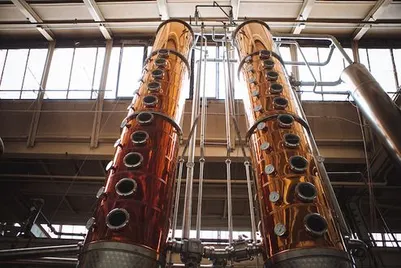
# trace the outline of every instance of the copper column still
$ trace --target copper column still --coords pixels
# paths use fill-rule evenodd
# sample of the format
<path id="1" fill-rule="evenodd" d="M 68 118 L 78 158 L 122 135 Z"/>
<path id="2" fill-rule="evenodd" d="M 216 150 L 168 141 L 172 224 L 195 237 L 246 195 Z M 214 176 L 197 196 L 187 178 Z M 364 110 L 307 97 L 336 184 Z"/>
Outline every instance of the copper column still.
<path id="1" fill-rule="evenodd" d="M 159 267 L 164 261 L 164 253 L 169 227 L 173 196 L 174 178 L 181 130 L 179 124 L 184 104 L 184 96 L 181 92 L 184 75 L 189 72 L 188 56 L 194 39 L 192 29 L 187 23 L 177 20 L 169 20 L 164 22 L 159 26 L 151 55 L 146 60 L 140 87 L 136 92 L 129 110 L 128 116 L 123 120 L 121 137 L 115 144 L 116 150 L 114 159 L 108 167 L 108 178 L 105 186 L 98 194 L 99 202 L 94 216 L 88 223 L 89 231 L 85 241 L 83 250 L 79 258 L 79 268 L 152 268 Z"/>
<path id="2" fill-rule="evenodd" d="M 244 100 L 247 121 L 249 129 L 247 135 L 251 152 L 254 170 L 256 175 L 257 193 L 261 218 L 261 232 L 263 240 L 265 264 L 265 268 L 298 267 L 318 268 L 323 267 L 338 267 L 345 268 L 352 267 L 352 263 L 347 252 L 337 224 L 333 218 L 332 211 L 321 177 L 316 166 L 316 160 L 312 152 L 308 123 L 302 119 L 302 111 L 286 76 L 282 60 L 279 55 L 274 52 L 275 46 L 268 26 L 262 21 L 250 20 L 240 25 L 233 34 L 240 57 L 240 67 L 248 87 L 248 96 Z"/>

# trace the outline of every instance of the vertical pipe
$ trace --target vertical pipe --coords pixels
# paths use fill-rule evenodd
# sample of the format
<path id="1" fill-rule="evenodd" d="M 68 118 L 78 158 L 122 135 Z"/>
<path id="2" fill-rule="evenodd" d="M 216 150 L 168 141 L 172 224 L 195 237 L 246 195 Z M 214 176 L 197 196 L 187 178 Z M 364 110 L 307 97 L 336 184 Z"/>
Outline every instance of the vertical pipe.
<path id="1" fill-rule="evenodd" d="M 231 183 L 231 161 L 229 158 L 225 160 L 226 166 L 227 186 L 227 211 L 228 223 L 229 241 L 229 245 L 231 245 L 233 241 L 233 235 L 232 208 L 232 202 Z"/>
<path id="2" fill-rule="evenodd" d="M 117 267 L 146 268 L 156 268 L 165 265 L 167 240 L 174 198 L 174 180 L 180 139 L 183 134 L 179 126 L 185 101 L 181 89 L 184 75 L 189 71 L 188 55 L 191 49 L 193 38 L 193 32 L 188 24 L 179 20 L 167 20 L 159 26 L 152 52 L 146 61 L 142 81 L 130 106 L 128 114 L 121 124 L 122 131 L 120 139 L 114 144 L 116 149 L 114 158 L 107 167 L 108 177 L 105 185 L 98 194 L 98 204 L 93 216 L 87 223 L 88 232 L 79 260 L 78 268 L 110 268 Z"/>
<path id="3" fill-rule="evenodd" d="M 194 164 L 194 160 L 196 141 L 196 131 L 197 127 L 194 125 L 199 109 L 199 97 L 201 84 L 202 58 L 203 52 L 203 48 L 206 44 L 204 40 L 204 26 L 201 29 L 201 39 L 200 60 L 198 64 L 196 85 L 192 101 L 191 124 L 194 128 L 194 135 L 189 137 L 190 141 L 188 150 L 188 161 L 186 167 L 187 167 L 186 184 L 184 204 L 183 215 L 183 226 L 182 239 L 189 239 L 190 237 L 191 222 L 192 212 L 192 200 L 193 182 Z"/>
<path id="4" fill-rule="evenodd" d="M 201 222 L 202 210 L 202 206 L 203 186 L 204 169 L 205 161 L 205 157 L 204 159 L 203 157 L 199 159 L 199 169 L 200 167 L 199 173 L 199 177 L 198 196 L 197 210 L 196 227 L 196 239 L 200 239 Z"/>
<path id="5" fill-rule="evenodd" d="M 250 172 L 250 163 L 249 161 L 245 161 L 244 163 L 245 167 L 247 183 L 248 196 L 250 213 L 251 227 L 251 238 L 253 242 L 256 242 L 256 226 L 254 209 L 253 198 L 251 181 Z"/>
<path id="6" fill-rule="evenodd" d="M 225 98 L 224 102 L 225 104 L 225 122 L 227 150 L 227 159 L 225 160 L 226 166 L 227 191 L 227 213 L 228 223 L 229 241 L 230 246 L 233 241 L 233 234 L 232 211 L 232 204 L 231 181 L 231 162 L 230 158 L 231 148 L 231 138 L 230 113 L 231 115 L 230 108 L 230 95 L 232 91 L 232 87 L 230 73 L 230 67 L 229 46 L 228 41 L 227 30 L 225 27 L 225 61 L 227 62 L 227 66 L 224 68 L 224 79 L 226 83 Z M 223 57 L 223 64 L 225 63 Z"/>
<path id="7" fill-rule="evenodd" d="M 200 137 L 200 151 L 199 168 L 200 166 L 199 173 L 198 198 L 197 208 L 196 229 L 196 239 L 200 239 L 201 222 L 202 210 L 203 186 L 204 170 L 205 161 L 204 154 L 205 141 L 206 121 L 206 104 L 207 106 L 206 97 L 206 81 L 207 73 L 206 69 L 207 65 L 207 50 L 205 49 L 204 61 L 203 70 L 203 77 L 202 100 L 201 108 Z"/>
<path id="8" fill-rule="evenodd" d="M 291 266 L 298 267 L 321 268 L 322 263 L 329 268 L 341 267 L 348 268 L 352 267 L 352 261 L 347 252 L 342 236 L 332 212 L 333 209 L 327 195 L 323 177 L 328 175 L 319 166 L 323 159 L 316 154 L 312 145 L 314 141 L 307 123 L 303 118 L 303 111 L 298 99 L 290 84 L 281 57 L 275 52 L 275 45 L 267 25 L 261 21 L 249 20 L 240 25 L 233 34 L 240 56 L 241 61 L 240 66 L 248 86 L 248 95 L 244 100 L 245 109 L 248 126 L 247 139 L 250 146 L 253 165 L 256 177 L 257 194 L 261 218 L 261 231 L 264 248 L 263 255 L 266 268 L 275 268 Z"/>
<path id="9" fill-rule="evenodd" d="M 181 190 L 182 176 L 183 170 L 184 160 L 185 159 L 181 158 L 179 160 L 179 166 L 177 180 L 177 184 L 175 197 L 174 210 L 173 216 L 172 231 L 172 237 L 175 238 L 175 233 L 177 226 L 178 217 L 179 203 Z"/>

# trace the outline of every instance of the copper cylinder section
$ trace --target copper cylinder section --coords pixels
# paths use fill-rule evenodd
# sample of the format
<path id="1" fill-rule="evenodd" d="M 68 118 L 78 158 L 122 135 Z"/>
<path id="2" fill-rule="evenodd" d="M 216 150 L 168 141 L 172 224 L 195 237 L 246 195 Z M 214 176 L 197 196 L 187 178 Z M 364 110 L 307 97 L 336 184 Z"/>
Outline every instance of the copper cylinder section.
<path id="1" fill-rule="evenodd" d="M 352 267 L 337 225 L 333 217 L 320 175 L 316 167 L 316 160 L 312 153 L 308 124 L 302 118 L 300 107 L 286 75 L 282 60 L 275 50 L 275 45 L 268 26 L 260 21 L 250 20 L 239 26 L 234 33 L 234 40 L 240 56 L 240 69 L 247 84 L 248 90 L 248 95 L 244 100 L 247 121 L 249 129 L 247 134 L 256 176 L 257 192 L 261 218 L 261 231 L 263 239 L 264 249 L 265 267 L 305 267 L 314 268 L 321 267 L 322 263 L 327 267 Z M 268 143 L 269 149 L 265 149 Z"/>
<path id="2" fill-rule="evenodd" d="M 169 222 L 173 196 L 174 176 L 181 132 L 179 125 L 185 100 L 182 91 L 184 78 L 189 72 L 188 56 L 193 42 L 193 32 L 188 24 L 179 20 L 169 20 L 162 23 L 158 28 L 152 52 L 145 62 L 140 86 L 137 90 L 127 116 L 121 123 L 122 132 L 120 138 L 115 145 L 116 149 L 114 158 L 108 167 L 108 175 L 105 187 L 98 194 L 98 205 L 93 218 L 88 223 L 89 232 L 85 240 L 83 251 L 79 258 L 79 267 L 84 268 L 126 268 L 155 268 L 164 264 L 164 254 L 169 227 Z"/>

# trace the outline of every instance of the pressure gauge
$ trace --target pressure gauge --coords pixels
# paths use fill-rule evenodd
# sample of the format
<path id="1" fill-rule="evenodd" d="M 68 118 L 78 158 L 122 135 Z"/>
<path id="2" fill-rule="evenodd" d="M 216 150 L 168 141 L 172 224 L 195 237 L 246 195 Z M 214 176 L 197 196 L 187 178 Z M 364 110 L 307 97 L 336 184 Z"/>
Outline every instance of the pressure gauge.
<path id="1" fill-rule="evenodd" d="M 268 165 L 266 165 L 264 169 L 265 173 L 268 175 L 272 174 L 275 170 L 274 166 L 270 164 Z"/>
<path id="2" fill-rule="evenodd" d="M 286 228 L 284 224 L 280 223 L 279 223 L 275 225 L 274 229 L 274 233 L 278 236 L 283 236 L 286 232 Z"/>
<path id="3" fill-rule="evenodd" d="M 269 199 L 272 203 L 276 203 L 280 198 L 280 194 L 277 192 L 274 191 L 269 194 Z"/>
<path id="4" fill-rule="evenodd" d="M 263 150 L 264 151 L 269 149 L 270 147 L 270 143 L 266 142 L 263 142 L 260 147 L 262 151 Z"/>

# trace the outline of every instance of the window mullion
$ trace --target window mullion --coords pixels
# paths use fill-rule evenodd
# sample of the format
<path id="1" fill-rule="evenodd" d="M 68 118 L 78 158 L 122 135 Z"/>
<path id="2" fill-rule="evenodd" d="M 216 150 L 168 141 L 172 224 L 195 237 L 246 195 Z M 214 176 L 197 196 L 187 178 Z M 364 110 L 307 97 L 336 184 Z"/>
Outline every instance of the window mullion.
<path id="1" fill-rule="evenodd" d="M 320 48 L 316 47 L 316 53 L 318 62 L 320 63 L 320 56 L 319 49 Z M 319 81 L 322 81 L 322 75 L 321 68 L 319 65 L 318 69 L 319 77 Z M 320 94 L 321 100 L 324 101 L 324 95 L 322 94 Z M 320 90 L 323 94 L 323 86 L 320 86 Z"/>
<path id="2" fill-rule="evenodd" d="M 390 53 L 392 64 L 393 72 L 395 79 L 395 86 L 397 92 L 399 87 L 400 86 L 397 72 L 396 63 L 395 61 L 393 49 L 391 47 L 390 52 Z M 396 96 L 396 94 L 393 94 L 393 96 Z"/>
<path id="3" fill-rule="evenodd" d="M 99 47 L 96 48 L 95 60 L 93 72 L 93 74 L 91 86 L 91 92 L 90 99 L 94 98 L 93 97 L 94 88 L 96 72 L 97 68 L 98 56 L 99 51 Z"/>
<path id="4" fill-rule="evenodd" d="M 371 67 L 369 54 L 369 50 L 367 48 L 366 51 L 366 55 L 368 66 L 369 71 L 371 72 Z"/>
<path id="5" fill-rule="evenodd" d="M 7 62 L 9 49 L 7 49 L 6 52 L 4 61 L 1 74 L 0 79 L 0 87 L 1 85 L 2 80 L 3 82 L 3 77 L 5 69 L 6 64 Z"/>
<path id="6" fill-rule="evenodd" d="M 72 58 L 70 66 L 69 79 L 67 88 L 66 99 L 68 99 L 69 95 L 70 88 L 72 75 L 73 67 L 74 67 L 75 57 L 76 48 L 74 46 Z"/>
<path id="7" fill-rule="evenodd" d="M 22 93 L 24 85 L 26 74 L 28 68 L 28 64 L 30 55 L 31 49 L 28 49 L 28 53 L 26 59 L 25 67 L 23 76 L 20 90 L 20 94 L 19 99 L 23 98 L 22 97 Z"/>
<path id="8" fill-rule="evenodd" d="M 120 51 L 118 67 L 117 76 L 116 86 L 115 97 L 117 100 L 118 95 L 120 80 L 121 69 L 123 56 L 124 47 L 124 43 L 122 43 Z"/>
<path id="9" fill-rule="evenodd" d="M 147 58 L 148 50 L 148 45 L 145 45 L 143 48 L 144 53 L 143 51 L 142 70 L 145 66 L 145 62 Z"/>

